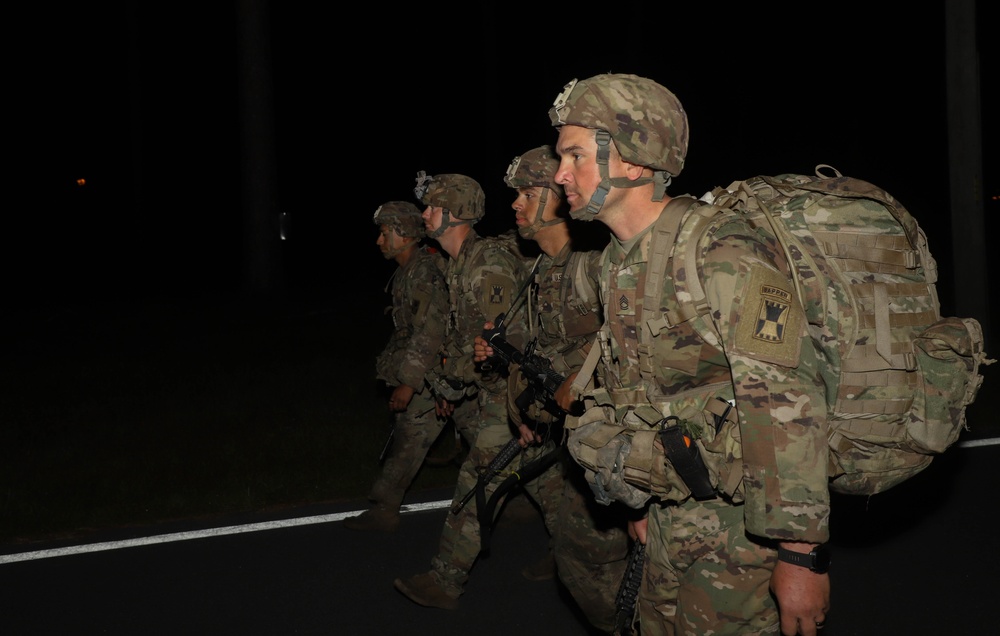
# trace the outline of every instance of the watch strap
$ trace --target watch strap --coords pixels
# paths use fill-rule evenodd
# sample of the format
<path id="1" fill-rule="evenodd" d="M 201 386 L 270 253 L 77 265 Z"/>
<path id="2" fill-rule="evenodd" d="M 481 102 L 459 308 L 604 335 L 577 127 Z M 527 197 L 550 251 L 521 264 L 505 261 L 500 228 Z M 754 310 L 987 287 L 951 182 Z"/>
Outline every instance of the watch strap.
<path id="1" fill-rule="evenodd" d="M 778 559 L 785 562 L 809 569 L 812 569 L 812 565 L 813 559 L 811 554 L 792 551 L 779 546 L 778 549 Z"/>
<path id="2" fill-rule="evenodd" d="M 814 547 L 807 553 L 802 553 L 786 549 L 779 545 L 777 549 L 778 553 L 778 559 L 782 561 L 806 568 L 813 572 L 820 574 L 824 574 L 829 571 L 830 561 L 830 556 L 828 547 L 823 543 Z"/>

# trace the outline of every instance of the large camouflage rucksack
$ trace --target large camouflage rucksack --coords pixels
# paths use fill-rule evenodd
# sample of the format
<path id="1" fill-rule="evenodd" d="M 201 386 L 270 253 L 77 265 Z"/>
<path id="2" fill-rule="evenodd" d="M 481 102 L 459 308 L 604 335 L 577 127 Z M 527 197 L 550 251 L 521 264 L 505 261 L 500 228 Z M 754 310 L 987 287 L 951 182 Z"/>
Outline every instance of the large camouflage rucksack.
<path id="1" fill-rule="evenodd" d="M 719 207 L 740 211 L 761 234 L 778 239 L 792 268 L 797 294 L 805 309 L 809 331 L 829 362 L 822 373 L 827 386 L 831 491 L 867 495 L 883 491 L 924 470 L 936 455 L 951 447 L 966 424 L 966 407 L 973 402 L 983 380 L 979 366 L 995 362 L 986 357 L 980 323 L 974 318 L 941 317 L 936 287 L 937 269 L 924 232 L 906 209 L 887 192 L 869 183 L 842 175 L 828 166 L 818 166 L 815 176 L 787 174 L 773 177 L 759 176 L 712 191 L 712 204 L 699 207 L 679 226 L 683 214 L 690 206 L 675 198 L 655 225 L 650 251 L 650 276 L 663 272 L 675 237 L 672 262 L 676 299 L 663 299 L 671 310 L 660 316 L 651 312 L 644 317 L 655 334 L 658 322 L 676 323 L 710 311 L 697 275 L 686 281 L 679 270 L 695 271 L 699 243 L 708 235 Z M 657 280 L 647 279 L 647 296 L 664 287 Z M 648 297 L 644 307 L 660 307 L 659 298 Z M 824 168 L 833 170 L 835 177 L 822 174 Z"/>

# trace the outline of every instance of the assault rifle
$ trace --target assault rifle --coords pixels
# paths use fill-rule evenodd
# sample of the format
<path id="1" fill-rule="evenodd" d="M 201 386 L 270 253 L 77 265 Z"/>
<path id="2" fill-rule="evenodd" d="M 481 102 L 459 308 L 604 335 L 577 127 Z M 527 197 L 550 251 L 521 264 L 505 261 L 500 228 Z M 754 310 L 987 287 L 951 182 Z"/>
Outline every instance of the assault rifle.
<path id="1" fill-rule="evenodd" d="M 539 402 L 545 410 L 556 416 L 560 416 L 567 412 L 556 403 L 554 398 L 557 390 L 567 379 L 553 369 L 551 363 L 547 358 L 534 353 L 538 338 L 532 339 L 522 352 L 505 339 L 503 324 L 504 313 L 497 317 L 497 327 L 483 331 L 482 337 L 493 348 L 495 355 L 508 364 L 518 364 L 521 374 L 528 384 L 528 388 L 517 397 L 514 403 L 524 412 L 533 401 Z M 569 414 L 582 415 L 579 409 L 583 403 L 576 402 Z"/>
<path id="2" fill-rule="evenodd" d="M 616 609 L 615 624 L 612 634 L 616 636 L 631 636 L 634 632 L 633 625 L 635 610 L 635 605 L 641 583 L 645 545 L 635 539 L 630 550 L 624 574 L 615 601 Z"/>

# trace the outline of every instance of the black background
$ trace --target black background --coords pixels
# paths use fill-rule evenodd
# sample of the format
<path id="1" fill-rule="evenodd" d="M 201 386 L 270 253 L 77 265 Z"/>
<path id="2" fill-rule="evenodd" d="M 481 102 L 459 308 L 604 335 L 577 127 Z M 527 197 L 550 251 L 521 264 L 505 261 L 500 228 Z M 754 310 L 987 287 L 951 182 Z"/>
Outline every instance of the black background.
<path id="1" fill-rule="evenodd" d="M 678 95 L 690 116 L 691 142 L 687 163 L 670 192 L 696 194 L 753 174 L 809 173 L 821 162 L 883 187 L 905 204 L 927 231 L 945 281 L 951 278 L 943 1 L 918 8 L 878 9 L 871 3 L 661 3 L 593 8 L 513 2 L 451 7 L 248 2 L 229 3 L 109 3 L 26 9 L 9 26 L 21 39 L 12 63 L 8 133 L 14 140 L 7 217 L 8 294 L 31 301 L 43 298 L 132 300 L 152 296 L 230 295 L 245 288 L 248 179 L 274 177 L 269 217 L 277 237 L 277 213 L 289 215 L 289 234 L 271 258 L 284 289 L 335 293 L 348 281 L 381 289 L 388 266 L 375 251 L 372 213 L 385 200 L 411 200 L 416 171 L 465 173 L 477 179 L 487 193 L 487 218 L 476 228 L 488 235 L 514 226 L 503 174 L 514 155 L 557 138 L 546 111 L 567 81 L 606 72 L 632 73 L 656 79 Z M 252 45 L 267 63 L 255 69 L 271 81 L 270 101 L 247 106 L 238 75 L 248 50 L 239 37 L 241 20 L 257 9 L 265 12 L 268 35 Z M 979 15 L 987 197 L 997 189 L 993 128 L 993 44 L 986 15 Z M 248 143 L 270 148 L 263 171 L 247 169 Z M 269 109 L 273 117 L 245 123 Z M 942 302 L 950 303 L 947 285 L 942 285 Z"/>

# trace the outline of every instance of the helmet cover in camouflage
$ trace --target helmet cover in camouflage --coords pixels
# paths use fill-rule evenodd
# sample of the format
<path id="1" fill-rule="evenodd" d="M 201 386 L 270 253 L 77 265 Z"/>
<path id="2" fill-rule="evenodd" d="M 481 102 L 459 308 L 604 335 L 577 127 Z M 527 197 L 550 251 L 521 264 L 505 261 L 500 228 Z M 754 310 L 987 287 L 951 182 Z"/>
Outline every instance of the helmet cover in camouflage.
<path id="1" fill-rule="evenodd" d="M 557 127 L 568 124 L 607 131 L 611 136 L 622 158 L 631 163 L 649 167 L 675 176 L 681 173 L 688 147 L 689 132 L 686 114 L 680 102 L 673 93 L 653 80 L 629 74 L 602 74 L 580 81 L 573 79 L 558 96 L 549 112 L 552 125 Z"/>
<path id="2" fill-rule="evenodd" d="M 510 188 L 539 187 L 547 187 L 556 192 L 560 197 L 564 197 L 563 187 L 555 181 L 555 176 L 558 170 L 560 162 L 551 145 L 544 145 L 528 151 L 517 157 L 510 163 L 504 181 Z"/>
<path id="3" fill-rule="evenodd" d="M 377 225 L 386 225 L 390 227 L 401 237 L 411 237 L 416 238 L 424 236 L 424 225 L 420 209 L 412 203 L 405 201 L 390 201 L 378 207 L 373 216 L 373 222 Z"/>
<path id="4" fill-rule="evenodd" d="M 417 176 L 417 184 L 414 190 L 416 197 L 426 205 L 443 208 L 449 211 L 451 218 L 460 220 L 476 222 L 485 215 L 485 194 L 479 183 L 468 176 L 457 174 L 444 174 L 433 176 L 426 175 L 425 171 L 420 171 Z"/>

